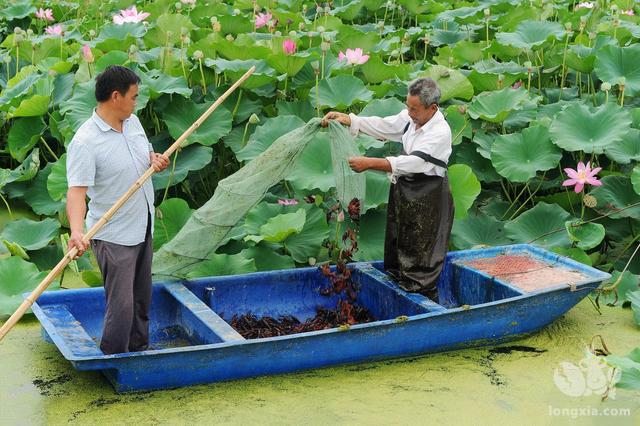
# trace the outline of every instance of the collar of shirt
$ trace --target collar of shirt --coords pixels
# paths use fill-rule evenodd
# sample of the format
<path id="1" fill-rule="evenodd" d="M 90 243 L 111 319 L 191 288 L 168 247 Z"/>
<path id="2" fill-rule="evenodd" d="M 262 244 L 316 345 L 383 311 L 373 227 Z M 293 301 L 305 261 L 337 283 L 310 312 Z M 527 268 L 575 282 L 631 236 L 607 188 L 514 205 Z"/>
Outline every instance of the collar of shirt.
<path id="1" fill-rule="evenodd" d="M 416 127 L 415 122 L 411 121 L 410 129 L 414 133 L 423 132 L 428 130 L 440 124 L 445 119 L 439 108 L 429 121 L 426 122 L 423 126 L 418 129 L 414 128 Z"/>
<path id="2" fill-rule="evenodd" d="M 106 122 L 97 114 L 97 110 L 94 108 L 92 115 L 92 118 L 97 125 L 100 129 L 101 131 L 106 132 L 110 130 L 112 130 L 116 132 L 121 133 L 116 130 L 110 125 Z M 123 123 L 123 131 L 124 129 L 124 124 L 128 122 L 130 120 L 130 116 L 129 118 L 125 119 Z"/>

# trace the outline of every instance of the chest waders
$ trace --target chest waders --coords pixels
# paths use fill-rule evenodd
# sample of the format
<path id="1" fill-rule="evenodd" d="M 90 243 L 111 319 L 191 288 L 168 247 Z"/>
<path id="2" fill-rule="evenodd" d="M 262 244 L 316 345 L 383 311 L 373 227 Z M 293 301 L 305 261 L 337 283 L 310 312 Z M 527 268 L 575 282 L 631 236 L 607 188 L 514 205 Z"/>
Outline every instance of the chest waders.
<path id="1" fill-rule="evenodd" d="M 416 174 L 400 176 L 395 184 L 391 184 L 387 212 L 387 223 L 384 254 L 384 268 L 394 276 L 400 286 L 407 291 L 423 294 L 438 303 L 437 281 L 443 266 L 449 243 L 449 239 L 454 217 L 454 205 L 447 177 L 433 176 L 417 173 Z M 420 151 L 414 151 L 409 153 L 437 166 L 447 168 L 447 163 Z M 404 133 L 408 130 L 410 124 L 406 125 Z M 402 155 L 406 155 L 403 149 Z"/>

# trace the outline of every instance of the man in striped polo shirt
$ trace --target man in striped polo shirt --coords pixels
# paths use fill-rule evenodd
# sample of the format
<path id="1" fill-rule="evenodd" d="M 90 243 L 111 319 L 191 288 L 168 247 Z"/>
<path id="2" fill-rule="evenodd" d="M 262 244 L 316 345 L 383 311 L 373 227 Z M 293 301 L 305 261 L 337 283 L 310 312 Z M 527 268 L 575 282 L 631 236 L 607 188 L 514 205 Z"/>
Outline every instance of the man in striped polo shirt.
<path id="1" fill-rule="evenodd" d="M 80 257 L 89 247 L 83 242 L 85 213 L 87 229 L 91 228 L 152 164 L 156 172 L 164 170 L 170 162 L 166 155 L 154 153 L 139 120 L 134 114 L 140 79 L 132 70 L 121 66 L 110 66 L 96 77 L 95 94 L 98 105 L 89 119 L 83 123 L 74 136 L 67 150 L 67 210 L 71 231 L 69 249 L 76 246 Z M 100 348 L 106 354 L 146 350 L 149 340 L 149 310 L 151 299 L 152 234 L 154 211 L 154 192 L 150 178 L 93 238 L 91 244 L 103 276 L 106 298 L 106 310 Z M 87 208 L 86 199 L 87 195 L 90 200 Z"/>

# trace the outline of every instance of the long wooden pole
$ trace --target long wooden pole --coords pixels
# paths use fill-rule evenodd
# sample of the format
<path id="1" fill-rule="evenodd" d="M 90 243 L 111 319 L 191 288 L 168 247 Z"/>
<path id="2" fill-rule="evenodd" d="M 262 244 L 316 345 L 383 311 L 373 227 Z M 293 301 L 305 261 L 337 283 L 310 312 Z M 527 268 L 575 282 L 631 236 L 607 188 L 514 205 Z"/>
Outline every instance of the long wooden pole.
<path id="1" fill-rule="evenodd" d="M 76 255 L 78 251 L 76 247 L 70 250 L 23 302 L 10 318 L 0 328 L 0 341 L 21 318 L 50 284 L 64 269 L 68 264 Z M 212 104 L 202 116 L 191 125 L 163 154 L 170 156 L 213 112 L 227 97 L 255 71 L 255 66 L 253 66 Z M 117 201 L 84 236 L 83 240 L 86 244 L 113 216 L 122 206 L 154 173 L 154 169 L 152 165 Z"/>

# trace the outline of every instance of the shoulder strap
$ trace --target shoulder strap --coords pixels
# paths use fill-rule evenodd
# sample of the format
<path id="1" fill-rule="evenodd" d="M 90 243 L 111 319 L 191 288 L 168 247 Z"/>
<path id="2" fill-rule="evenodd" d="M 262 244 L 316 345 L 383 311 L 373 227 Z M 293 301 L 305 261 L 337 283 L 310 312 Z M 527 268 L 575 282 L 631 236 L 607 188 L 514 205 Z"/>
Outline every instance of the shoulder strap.
<path id="1" fill-rule="evenodd" d="M 417 151 L 413 151 L 408 155 L 416 156 L 424 160 L 425 161 L 444 168 L 448 168 L 448 164 L 447 163 L 421 151 L 415 150 Z"/>
<path id="2" fill-rule="evenodd" d="M 406 134 L 406 133 L 408 130 L 410 126 L 411 122 L 412 121 L 409 121 L 404 128 L 403 133 L 403 135 Z"/>

